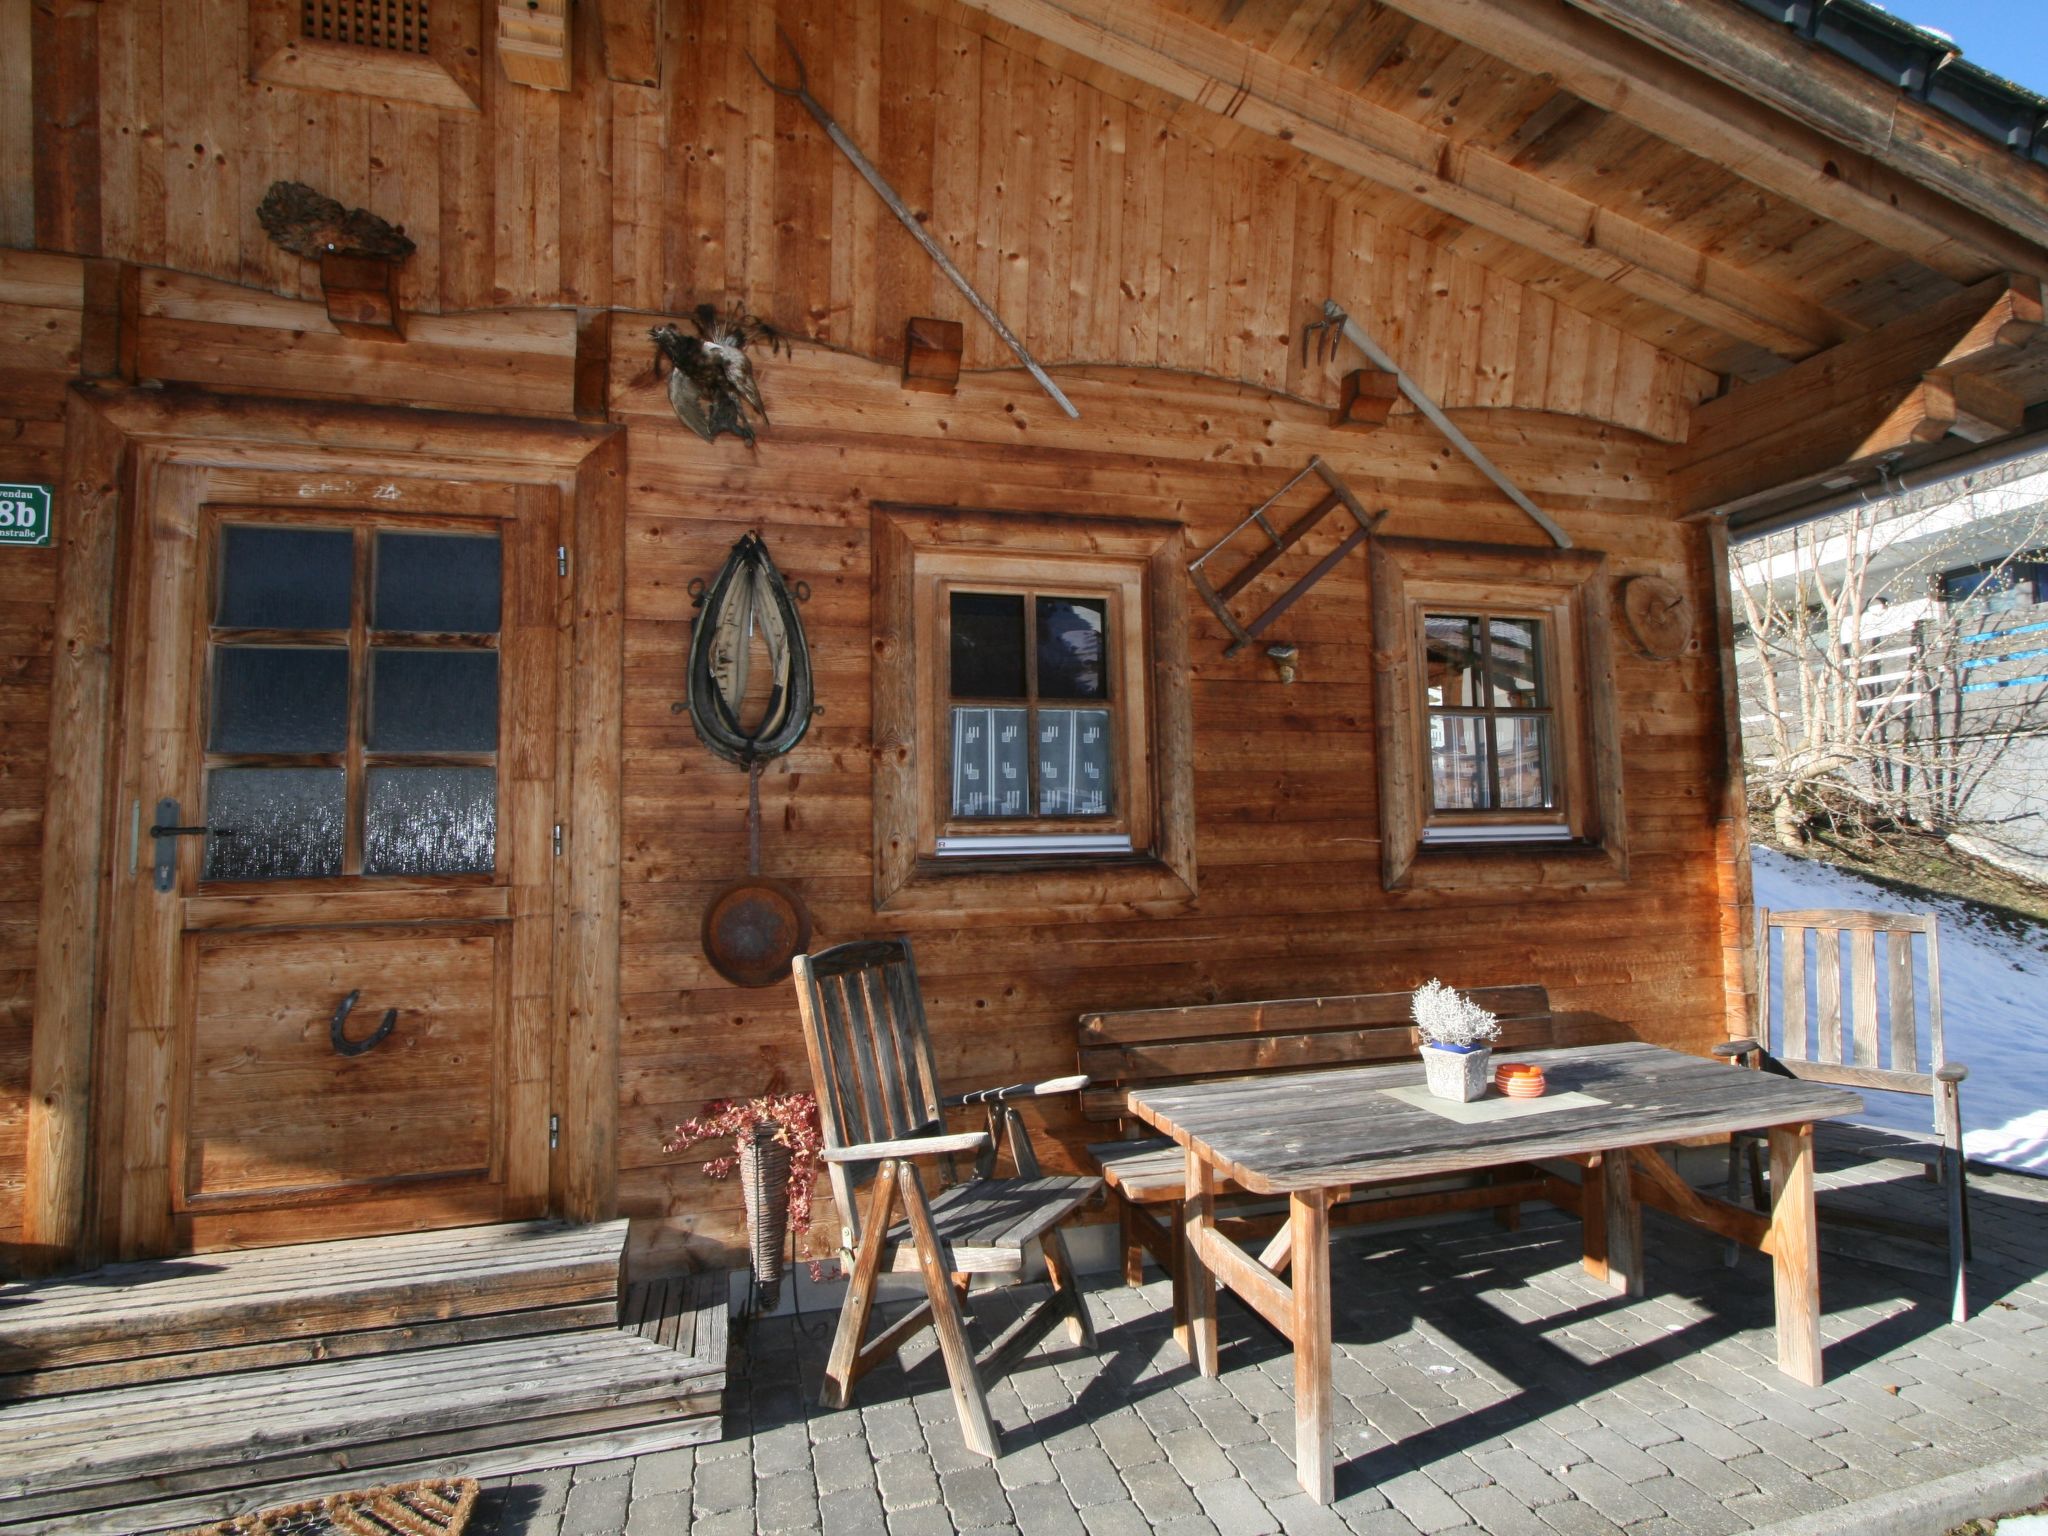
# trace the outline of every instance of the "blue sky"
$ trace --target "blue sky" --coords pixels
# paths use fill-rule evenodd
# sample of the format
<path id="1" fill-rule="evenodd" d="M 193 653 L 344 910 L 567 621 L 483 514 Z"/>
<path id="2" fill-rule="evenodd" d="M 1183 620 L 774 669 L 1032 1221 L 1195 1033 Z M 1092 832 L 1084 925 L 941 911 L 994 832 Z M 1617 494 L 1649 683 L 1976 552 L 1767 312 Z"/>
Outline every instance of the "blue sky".
<path id="1" fill-rule="evenodd" d="M 1950 34 L 1971 62 L 2043 95 L 2048 95 L 2048 5 L 2038 0 L 1877 0 L 1887 11 L 1913 24 Z"/>

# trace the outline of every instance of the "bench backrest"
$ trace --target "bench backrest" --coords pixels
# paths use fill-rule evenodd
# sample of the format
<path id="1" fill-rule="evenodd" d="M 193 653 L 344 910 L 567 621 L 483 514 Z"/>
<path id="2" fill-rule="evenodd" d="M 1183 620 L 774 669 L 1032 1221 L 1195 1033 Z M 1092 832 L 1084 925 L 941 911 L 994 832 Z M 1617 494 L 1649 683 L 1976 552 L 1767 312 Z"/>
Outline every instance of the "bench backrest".
<path id="1" fill-rule="evenodd" d="M 1933 1095 L 1932 1071 L 1946 1063 L 1942 1024 L 1936 917 L 1841 909 L 1778 911 L 1760 909 L 1765 1046 L 1796 1077 L 1845 1085 Z"/>
<path id="2" fill-rule="evenodd" d="M 1401 991 L 1084 1014 L 1079 1024 L 1079 1068 L 1094 1080 L 1081 1096 L 1084 1115 L 1095 1122 L 1124 1119 L 1128 1092 L 1172 1082 L 1414 1059 L 1420 1046 L 1409 1014 L 1413 993 Z M 1467 994 L 1502 1020 L 1498 1049 L 1527 1049 L 1556 1043 L 1547 990 L 1541 986 L 1471 988 Z"/>

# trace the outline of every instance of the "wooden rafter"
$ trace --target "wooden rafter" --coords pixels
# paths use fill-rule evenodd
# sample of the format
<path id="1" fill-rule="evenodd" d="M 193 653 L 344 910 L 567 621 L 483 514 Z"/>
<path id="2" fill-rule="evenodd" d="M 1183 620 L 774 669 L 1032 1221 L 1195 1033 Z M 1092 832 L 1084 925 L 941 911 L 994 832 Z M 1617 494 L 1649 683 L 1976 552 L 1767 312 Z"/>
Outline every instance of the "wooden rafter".
<path id="1" fill-rule="evenodd" d="M 1489 0 L 1390 0 L 1405 15 L 1532 74 L 1551 77 L 1568 93 L 1704 157 L 1773 193 L 1959 281 L 1974 282 L 2006 268 L 2048 276 L 2048 250 L 2002 224 L 1923 187 L 1862 150 L 1836 139 L 1600 20 L 1564 6 L 1508 6 Z"/>
<path id="2" fill-rule="evenodd" d="M 1296 149 L 1405 194 L 1677 313 L 1788 358 L 1802 358 L 1861 332 L 1863 328 L 1734 264 L 1628 218 L 1484 151 L 1341 89 L 1324 78 L 1210 30 L 1154 0 L 966 0 L 967 4 L 1015 28 L 1289 144 Z"/>
<path id="3" fill-rule="evenodd" d="M 1573 5 L 1702 70 L 1747 95 L 1767 103 L 1916 182 L 1940 192 L 2037 245 L 2048 246 L 2048 169 L 2025 162 L 1954 120 L 1736 3 L 1701 4 L 1699 0 L 1570 0 Z"/>
<path id="4" fill-rule="evenodd" d="M 1673 462 L 1682 501 L 1693 511 L 1816 484 L 1905 454 L 1905 462 L 1951 433 L 1976 442 L 2018 429 L 2020 410 L 2048 396 L 2048 360 L 2035 367 L 2044 319 L 2041 283 L 2030 277 L 1990 279 L 1937 305 L 1695 408 L 1691 437 Z"/>

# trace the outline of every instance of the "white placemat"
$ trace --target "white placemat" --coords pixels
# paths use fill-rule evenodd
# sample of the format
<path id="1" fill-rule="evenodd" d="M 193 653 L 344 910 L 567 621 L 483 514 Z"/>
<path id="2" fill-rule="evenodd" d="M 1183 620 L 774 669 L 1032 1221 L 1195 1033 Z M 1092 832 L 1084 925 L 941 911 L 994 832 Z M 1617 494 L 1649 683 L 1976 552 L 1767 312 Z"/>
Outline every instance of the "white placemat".
<path id="1" fill-rule="evenodd" d="M 1473 1124 L 1603 1105 L 1606 1100 L 1578 1091 L 1550 1092 L 1535 1098 L 1511 1098 L 1492 1088 L 1482 1100 L 1460 1102 L 1435 1096 L 1423 1083 L 1409 1086 L 1380 1090 L 1387 1095 L 1458 1123 Z"/>

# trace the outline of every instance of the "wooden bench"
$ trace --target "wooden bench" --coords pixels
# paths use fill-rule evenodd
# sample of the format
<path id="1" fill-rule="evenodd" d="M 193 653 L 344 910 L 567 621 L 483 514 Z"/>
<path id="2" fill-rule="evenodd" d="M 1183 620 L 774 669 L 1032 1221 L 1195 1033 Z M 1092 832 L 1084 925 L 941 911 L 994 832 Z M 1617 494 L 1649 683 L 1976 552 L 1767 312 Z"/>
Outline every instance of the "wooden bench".
<path id="1" fill-rule="evenodd" d="M 1116 1128 L 1117 1138 L 1089 1146 L 1117 1203 L 1125 1281 L 1139 1285 L 1146 1252 L 1174 1279 L 1176 1321 L 1182 1314 L 1180 1271 L 1185 1168 L 1183 1151 L 1128 1116 L 1127 1097 L 1133 1090 L 1179 1082 L 1415 1060 L 1420 1047 L 1409 1014 L 1411 993 L 1403 991 L 1084 1014 L 1079 1021 L 1079 1069 L 1093 1080 L 1080 1097 L 1085 1119 Z M 1419 1179 L 1391 1181 L 1360 1190 L 1330 1214 L 1333 1221 L 1379 1221 L 1491 1208 L 1510 1227 L 1522 1202 L 1542 1199 L 1589 1219 L 1589 1229 L 1603 1219 L 1600 1201 L 1582 1199 L 1582 1185 L 1532 1166 L 1495 1170 L 1484 1182 Z M 1552 1013 L 1545 987 L 1517 986 L 1472 989 L 1469 994 L 1503 1022 L 1496 1057 L 1532 1049 L 1633 1039 L 1630 1029 L 1598 1014 Z M 1282 1225 L 1278 1213 L 1220 1218 L 1215 1226 L 1241 1241 L 1262 1236 Z M 1587 1231 L 1588 1257 L 1605 1253 L 1602 1233 Z"/>

